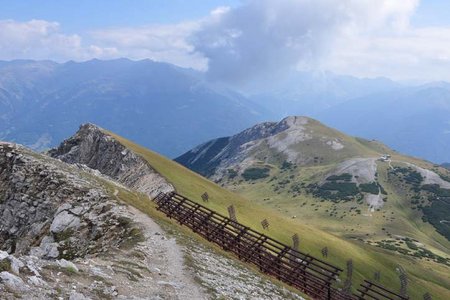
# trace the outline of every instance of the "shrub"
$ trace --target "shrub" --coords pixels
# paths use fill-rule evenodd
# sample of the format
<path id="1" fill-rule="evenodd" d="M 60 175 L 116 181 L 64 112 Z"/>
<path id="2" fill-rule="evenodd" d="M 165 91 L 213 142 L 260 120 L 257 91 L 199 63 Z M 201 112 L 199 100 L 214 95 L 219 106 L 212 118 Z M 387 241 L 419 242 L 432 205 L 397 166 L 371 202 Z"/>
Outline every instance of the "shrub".
<path id="1" fill-rule="evenodd" d="M 267 168 L 261 168 L 253 167 L 247 169 L 242 173 L 242 177 L 246 180 L 255 180 L 264 178 L 269 177 L 269 172 L 271 171 Z"/>
<path id="2" fill-rule="evenodd" d="M 353 176 L 351 174 L 347 173 L 344 173 L 340 175 L 332 175 L 326 178 L 326 180 L 331 181 L 347 181 L 347 182 L 351 181 L 351 180 Z"/>
<path id="3" fill-rule="evenodd" d="M 364 192 L 372 194 L 378 195 L 379 191 L 380 191 L 379 188 L 378 184 L 375 182 L 371 182 L 373 183 L 368 183 L 360 184 L 359 187 L 360 188 L 362 192 Z"/>
<path id="4" fill-rule="evenodd" d="M 11 264 L 9 260 L 7 259 L 2 259 L 4 260 L 0 260 L 0 272 L 6 271 L 7 272 L 11 271 Z"/>
<path id="5" fill-rule="evenodd" d="M 294 167 L 294 164 L 287 161 L 284 161 L 281 167 L 281 170 L 286 170 L 290 169 Z"/>
<path id="6" fill-rule="evenodd" d="M 228 177 L 231 179 L 235 178 L 238 174 L 237 171 L 236 171 L 233 169 L 229 169 L 227 170 L 228 174 Z"/>

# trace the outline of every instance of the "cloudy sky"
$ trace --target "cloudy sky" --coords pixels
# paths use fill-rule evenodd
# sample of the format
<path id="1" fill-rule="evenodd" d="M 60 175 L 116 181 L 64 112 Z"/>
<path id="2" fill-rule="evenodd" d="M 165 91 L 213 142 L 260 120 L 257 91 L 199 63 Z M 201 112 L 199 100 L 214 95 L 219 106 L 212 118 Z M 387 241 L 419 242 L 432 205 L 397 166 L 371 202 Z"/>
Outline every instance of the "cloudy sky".
<path id="1" fill-rule="evenodd" d="M 94 58 L 107 59 L 122 57 L 133 59 L 148 58 L 206 71 L 213 78 L 230 82 L 250 80 L 264 74 L 280 74 L 293 69 L 327 71 L 364 77 L 384 76 L 399 80 L 450 80 L 450 1 L 444 0 L 173 0 L 136 0 L 132 1 L 112 0 L 89 0 L 69 1 L 30 0 L 26 1 L 0 0 L 0 60 L 25 59 L 47 59 L 63 62 L 69 60 L 83 61 Z"/>

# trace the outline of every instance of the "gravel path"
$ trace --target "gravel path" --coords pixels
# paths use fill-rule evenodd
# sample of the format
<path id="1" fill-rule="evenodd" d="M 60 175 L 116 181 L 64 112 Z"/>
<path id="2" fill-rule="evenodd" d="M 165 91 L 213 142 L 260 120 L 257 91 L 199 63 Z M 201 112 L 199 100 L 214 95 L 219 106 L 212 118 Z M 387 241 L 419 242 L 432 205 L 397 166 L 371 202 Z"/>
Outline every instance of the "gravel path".
<path id="1" fill-rule="evenodd" d="M 158 277 L 156 281 L 158 290 L 158 294 L 165 293 L 163 299 L 178 299 L 197 300 L 208 299 L 202 289 L 194 280 L 194 276 L 185 268 L 182 249 L 177 244 L 174 238 L 167 238 L 160 226 L 147 216 L 134 208 L 130 207 L 130 211 L 135 215 L 134 221 L 142 225 L 146 240 L 137 247 L 141 251 L 147 254 L 146 264 L 153 273 L 157 273 Z"/>

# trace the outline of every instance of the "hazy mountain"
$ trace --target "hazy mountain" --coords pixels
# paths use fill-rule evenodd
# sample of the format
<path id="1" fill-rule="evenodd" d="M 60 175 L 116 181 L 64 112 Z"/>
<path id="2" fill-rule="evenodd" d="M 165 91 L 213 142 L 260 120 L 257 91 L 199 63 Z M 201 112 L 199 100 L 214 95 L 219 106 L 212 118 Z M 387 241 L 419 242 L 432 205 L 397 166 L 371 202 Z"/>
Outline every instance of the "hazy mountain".
<path id="1" fill-rule="evenodd" d="M 261 104 L 273 112 L 279 119 L 288 115 L 307 115 L 322 121 L 338 129 L 348 133 L 370 139 L 378 139 L 393 148 L 407 154 L 412 155 L 438 163 L 450 161 L 450 83 L 436 82 L 424 85 L 416 85 L 400 84 L 385 78 L 362 79 L 349 76 L 326 73 L 293 73 L 286 78 L 272 84 L 258 85 L 249 92 L 250 99 Z M 260 88 L 259 93 L 256 87 Z"/>
<path id="2" fill-rule="evenodd" d="M 378 93 L 352 100 L 330 108 L 317 114 L 318 119 L 338 129 L 353 135 L 362 136 L 369 139 L 379 139 L 394 149 L 404 153 L 427 159 L 434 162 L 439 163 L 450 161 L 450 85 L 443 83 L 403 89 L 393 92 Z"/>
<path id="3" fill-rule="evenodd" d="M 293 72 L 285 77 L 277 81 L 257 83 L 252 87 L 246 90 L 250 98 L 271 110 L 279 119 L 289 115 L 305 115 L 312 116 L 328 108 L 352 99 L 384 91 L 393 91 L 399 89 L 401 85 L 386 78 L 377 78 L 369 79 L 335 74 L 328 72 Z"/>
<path id="4" fill-rule="evenodd" d="M 246 127 L 258 120 L 262 120 L 262 109 L 236 92 L 206 83 L 202 78 L 202 74 L 191 70 L 179 68 L 169 64 L 153 62 L 149 60 L 137 61 L 119 59 L 108 61 L 93 60 L 81 63 L 69 62 L 62 64 L 46 61 L 23 61 L 1 62 L 0 67 L 0 138 L 25 144 L 37 149 L 47 148 L 75 131 L 80 123 L 93 122 L 115 131 L 169 156 L 178 154 L 206 139 L 228 134 Z"/>
<path id="5" fill-rule="evenodd" d="M 206 140 L 231 134 L 258 122 L 298 114 L 312 116 L 350 134 L 382 141 L 394 149 L 438 163 L 450 161 L 450 85 L 446 83 L 435 83 L 417 87 L 402 85 L 384 78 L 364 79 L 327 73 L 293 73 L 280 80 L 269 82 L 256 82 L 245 90 L 245 96 L 230 89 L 203 79 L 203 73 L 147 60 L 139 61 L 121 59 L 108 61 L 93 60 L 82 63 L 71 62 L 60 64 L 49 61 L 32 61 L 22 60 L 0 63 L 0 138 L 25 144 L 35 149 L 43 149 L 54 146 L 56 142 L 75 131 L 80 123 L 93 122 L 117 132 L 169 156 L 175 156 Z"/>

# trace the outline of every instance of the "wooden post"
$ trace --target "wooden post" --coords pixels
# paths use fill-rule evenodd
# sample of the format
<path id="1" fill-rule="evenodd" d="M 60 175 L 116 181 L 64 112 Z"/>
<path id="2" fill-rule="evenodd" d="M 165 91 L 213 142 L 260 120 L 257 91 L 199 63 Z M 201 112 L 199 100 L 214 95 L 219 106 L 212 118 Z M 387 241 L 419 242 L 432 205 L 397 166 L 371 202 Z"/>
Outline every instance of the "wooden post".
<path id="1" fill-rule="evenodd" d="M 229 218 L 234 221 L 237 222 L 236 214 L 235 209 L 233 205 L 230 205 L 227 209 L 229 214 Z"/>
<path id="2" fill-rule="evenodd" d="M 351 294 L 352 283 L 352 279 L 353 265 L 352 259 L 351 259 L 347 261 L 347 274 L 346 279 L 344 285 L 344 292 L 347 294 Z"/>
<path id="3" fill-rule="evenodd" d="M 264 230 L 268 230 L 269 228 L 269 223 L 267 219 L 265 219 L 261 221 L 261 224 Z"/>
<path id="4" fill-rule="evenodd" d="M 294 234 L 292 237 L 293 245 L 293 249 L 297 251 L 299 251 L 299 240 L 300 242 L 298 234 Z"/>
<path id="5" fill-rule="evenodd" d="M 329 248 L 326 247 L 322 248 L 321 252 L 323 257 L 326 258 L 328 257 L 328 249 Z"/>
<path id="6" fill-rule="evenodd" d="M 207 192 L 204 192 L 201 196 L 202 200 L 205 202 L 209 202 L 209 196 Z"/>

